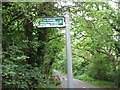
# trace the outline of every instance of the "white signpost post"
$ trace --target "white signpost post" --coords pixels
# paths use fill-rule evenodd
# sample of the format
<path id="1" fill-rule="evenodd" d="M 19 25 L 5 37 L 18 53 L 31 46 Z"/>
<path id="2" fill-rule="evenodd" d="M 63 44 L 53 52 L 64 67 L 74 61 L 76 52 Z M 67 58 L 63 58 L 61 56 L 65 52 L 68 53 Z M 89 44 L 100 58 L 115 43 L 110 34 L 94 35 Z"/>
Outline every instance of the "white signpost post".
<path id="1" fill-rule="evenodd" d="M 66 50 L 67 64 L 67 74 L 68 78 L 67 82 L 68 86 L 66 87 L 71 88 L 73 88 L 73 83 L 72 68 L 72 55 L 71 51 L 70 36 L 70 25 L 69 14 L 67 11 L 64 19 L 64 17 L 53 17 L 49 18 L 51 17 L 47 18 L 49 17 L 45 18 L 38 18 L 37 20 L 33 25 L 38 27 L 41 28 L 58 27 L 56 28 L 65 27 L 66 27 Z"/>
<path id="2" fill-rule="evenodd" d="M 67 85 L 68 83 L 68 88 L 73 88 L 73 82 L 72 69 L 72 59 L 71 46 L 70 41 L 71 43 L 70 36 L 70 23 L 69 12 L 66 12 L 65 18 L 67 19 L 65 19 L 66 23 L 66 49 L 67 63 L 67 74 L 68 78 Z"/>

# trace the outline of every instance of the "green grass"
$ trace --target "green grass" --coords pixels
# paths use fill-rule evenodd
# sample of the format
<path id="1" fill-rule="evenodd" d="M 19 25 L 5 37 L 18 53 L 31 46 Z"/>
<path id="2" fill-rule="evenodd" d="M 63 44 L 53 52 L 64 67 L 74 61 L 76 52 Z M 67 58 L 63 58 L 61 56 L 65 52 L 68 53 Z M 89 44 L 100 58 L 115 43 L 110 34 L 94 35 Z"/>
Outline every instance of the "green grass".
<path id="1" fill-rule="evenodd" d="M 99 80 L 95 80 L 97 79 L 92 78 L 85 74 L 79 76 L 75 76 L 74 78 L 87 82 L 98 86 L 104 88 L 117 88 L 117 85 L 115 83 L 107 81 Z"/>

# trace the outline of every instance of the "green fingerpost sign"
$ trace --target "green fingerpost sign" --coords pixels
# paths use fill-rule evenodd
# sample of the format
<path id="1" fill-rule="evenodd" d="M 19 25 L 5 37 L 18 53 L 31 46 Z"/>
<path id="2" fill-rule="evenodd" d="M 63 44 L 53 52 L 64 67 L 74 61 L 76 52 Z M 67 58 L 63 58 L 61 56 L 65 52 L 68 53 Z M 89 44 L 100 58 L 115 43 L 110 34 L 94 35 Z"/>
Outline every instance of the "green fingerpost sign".
<path id="1" fill-rule="evenodd" d="M 33 26 L 35 26 L 39 28 L 49 28 L 53 27 L 57 28 L 62 27 L 66 27 L 66 33 L 65 31 L 66 35 L 65 34 L 66 37 L 66 53 L 67 59 L 66 57 L 67 61 L 67 79 L 68 77 L 67 82 L 67 87 L 69 88 L 73 88 L 73 82 L 72 67 L 72 54 L 71 49 L 71 45 L 70 41 L 71 43 L 70 36 L 70 21 L 69 12 L 66 12 L 65 17 L 66 18 L 62 17 L 53 17 L 49 18 L 51 17 L 43 18 L 38 18 L 34 23 L 33 21 Z"/>
<path id="2" fill-rule="evenodd" d="M 64 17 L 54 17 L 50 18 L 39 18 L 35 21 L 37 22 L 34 22 L 34 26 L 36 26 L 40 28 L 53 27 L 65 27 L 65 21 Z"/>

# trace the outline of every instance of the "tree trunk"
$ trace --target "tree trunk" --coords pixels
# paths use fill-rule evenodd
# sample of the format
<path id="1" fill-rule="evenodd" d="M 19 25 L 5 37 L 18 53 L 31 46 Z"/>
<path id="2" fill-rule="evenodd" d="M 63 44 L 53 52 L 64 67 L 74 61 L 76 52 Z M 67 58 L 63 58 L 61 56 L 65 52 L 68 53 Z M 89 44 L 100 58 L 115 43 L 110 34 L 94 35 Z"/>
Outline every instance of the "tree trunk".
<path id="1" fill-rule="evenodd" d="M 33 51 L 34 51 L 33 46 L 32 47 L 31 43 L 33 40 L 32 32 L 33 28 L 33 25 L 31 21 L 27 19 L 26 19 L 24 24 L 25 32 L 26 35 L 28 40 L 27 44 L 28 48 L 25 53 L 26 53 L 26 55 L 30 58 L 27 59 L 27 63 L 33 65 L 34 65 L 35 59 Z"/>
<path id="2" fill-rule="evenodd" d="M 37 64 L 41 67 L 42 66 L 44 62 L 45 50 L 45 44 L 47 40 L 47 29 L 45 28 L 40 29 L 42 28 L 38 29 L 38 37 L 39 47 L 37 49 L 37 58 L 38 56 L 37 60 Z"/>

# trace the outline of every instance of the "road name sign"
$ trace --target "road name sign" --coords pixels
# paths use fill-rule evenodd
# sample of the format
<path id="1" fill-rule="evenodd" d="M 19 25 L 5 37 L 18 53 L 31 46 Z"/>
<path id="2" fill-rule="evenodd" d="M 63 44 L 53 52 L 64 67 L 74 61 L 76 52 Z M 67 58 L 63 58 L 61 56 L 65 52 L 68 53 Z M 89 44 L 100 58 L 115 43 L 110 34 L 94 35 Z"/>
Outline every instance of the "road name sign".
<path id="1" fill-rule="evenodd" d="M 35 21 L 33 25 L 38 27 L 41 28 L 54 27 L 65 27 L 65 18 L 63 17 L 49 17 L 45 18 L 38 18 L 36 21 L 36 23 Z"/>

